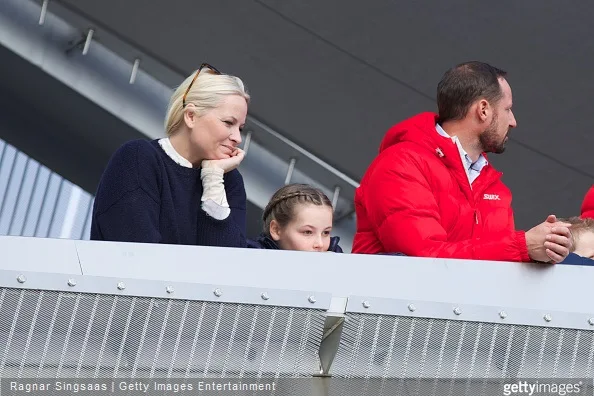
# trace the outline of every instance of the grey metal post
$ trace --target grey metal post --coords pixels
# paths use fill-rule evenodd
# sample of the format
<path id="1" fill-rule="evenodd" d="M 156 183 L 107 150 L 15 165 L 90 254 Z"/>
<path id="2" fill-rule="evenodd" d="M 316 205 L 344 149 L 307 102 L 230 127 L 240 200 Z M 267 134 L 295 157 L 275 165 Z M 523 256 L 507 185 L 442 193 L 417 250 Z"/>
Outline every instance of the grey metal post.
<path id="1" fill-rule="evenodd" d="M 333 194 L 332 201 L 333 211 L 336 211 L 336 207 L 337 205 L 340 192 L 341 189 L 340 186 L 335 186 L 334 192 Z"/>
<path id="2" fill-rule="evenodd" d="M 251 141 L 252 133 L 251 129 L 250 131 L 247 132 L 244 143 L 243 148 L 243 150 L 246 156 L 248 156 L 247 155 Z"/>
<path id="3" fill-rule="evenodd" d="M 284 184 L 286 185 L 290 184 L 292 176 L 296 162 L 296 158 L 291 158 L 287 172 Z"/>
<path id="4" fill-rule="evenodd" d="M 136 79 L 139 67 L 140 62 L 139 58 L 135 59 L 132 70 L 129 82 L 129 84 L 134 84 Z"/>
<path id="5" fill-rule="evenodd" d="M 43 25 L 45 21 L 45 17 L 46 17 L 49 0 L 44 0 L 42 6 L 39 21 L 39 25 Z"/>
<path id="6" fill-rule="evenodd" d="M 83 55 L 85 55 L 88 53 L 89 49 L 92 39 L 94 33 L 94 29 L 90 29 L 87 34 L 84 46 L 82 52 Z"/>

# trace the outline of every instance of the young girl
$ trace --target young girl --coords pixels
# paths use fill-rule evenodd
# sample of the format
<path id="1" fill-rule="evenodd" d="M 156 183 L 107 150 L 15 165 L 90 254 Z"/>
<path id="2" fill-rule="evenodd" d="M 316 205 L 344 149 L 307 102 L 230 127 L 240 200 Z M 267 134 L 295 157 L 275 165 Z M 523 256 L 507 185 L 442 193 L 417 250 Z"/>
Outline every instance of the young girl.
<path id="1" fill-rule="evenodd" d="M 332 203 L 324 193 L 318 189 L 304 184 L 291 184 L 281 188 L 275 193 L 266 207 L 263 214 L 264 226 L 264 231 L 257 240 L 248 241 L 248 248 L 274 249 L 323 252 L 328 251 L 342 253 L 342 249 L 338 246 L 339 237 L 330 237 L 333 220 L 333 210 Z"/>

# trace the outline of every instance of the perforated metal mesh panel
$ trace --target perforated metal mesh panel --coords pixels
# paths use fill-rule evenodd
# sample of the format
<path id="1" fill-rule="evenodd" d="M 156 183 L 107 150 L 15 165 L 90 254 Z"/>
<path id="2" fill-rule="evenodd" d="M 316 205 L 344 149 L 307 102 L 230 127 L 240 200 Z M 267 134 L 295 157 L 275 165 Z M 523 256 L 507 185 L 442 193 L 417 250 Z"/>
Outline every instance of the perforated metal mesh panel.
<path id="1" fill-rule="evenodd" d="M 351 313 L 347 314 L 340 346 L 332 368 L 333 375 L 345 378 L 419 378 L 423 377 L 454 378 L 587 378 L 593 377 L 594 332 L 577 330 L 485 323 Z"/>
<path id="2" fill-rule="evenodd" d="M 306 309 L 207 302 L 11 289 L 0 288 L 0 377 L 118 377 L 122 378 L 165 377 L 245 377 L 268 376 L 291 377 L 310 376 L 319 371 L 317 351 L 321 341 L 325 315 L 323 311 Z"/>

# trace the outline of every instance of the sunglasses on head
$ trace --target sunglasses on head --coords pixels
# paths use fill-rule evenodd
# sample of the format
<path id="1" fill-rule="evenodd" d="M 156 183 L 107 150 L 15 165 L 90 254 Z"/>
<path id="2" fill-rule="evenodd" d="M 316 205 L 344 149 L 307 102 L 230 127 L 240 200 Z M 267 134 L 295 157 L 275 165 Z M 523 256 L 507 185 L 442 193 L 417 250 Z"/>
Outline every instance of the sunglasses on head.
<path id="1" fill-rule="evenodd" d="M 200 67 L 195 74 L 191 82 L 186 90 L 184 95 L 183 98 L 183 108 L 185 108 L 186 104 L 186 99 L 189 92 L 201 71 L 205 68 L 209 69 L 211 71 L 215 74 L 219 75 L 222 74 L 220 71 L 211 65 L 207 63 L 202 63 Z"/>

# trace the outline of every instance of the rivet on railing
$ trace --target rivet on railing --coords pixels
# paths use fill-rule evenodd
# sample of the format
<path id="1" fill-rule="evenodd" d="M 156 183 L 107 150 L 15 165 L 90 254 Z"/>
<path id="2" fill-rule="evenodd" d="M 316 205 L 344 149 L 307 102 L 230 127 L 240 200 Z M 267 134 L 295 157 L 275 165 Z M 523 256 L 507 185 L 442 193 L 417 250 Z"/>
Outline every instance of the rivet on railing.
<path id="1" fill-rule="evenodd" d="M 506 312 L 502 310 L 502 311 L 499 312 L 499 316 L 501 319 L 505 319 L 507 317 L 507 313 Z"/>
<path id="2" fill-rule="evenodd" d="M 72 287 L 76 286 L 76 284 L 77 284 L 75 279 L 71 278 L 67 281 L 68 285 Z"/>
<path id="3" fill-rule="evenodd" d="M 16 278 L 19 283 L 25 283 L 27 279 L 26 278 L 23 274 L 21 274 L 16 277 L 18 278 Z"/>
<path id="4" fill-rule="evenodd" d="M 174 293 L 175 290 L 174 289 L 172 286 L 166 286 L 166 291 L 169 295 L 170 294 Z"/>
<path id="5" fill-rule="evenodd" d="M 213 293 L 216 297 L 220 297 L 222 294 L 222 293 L 221 289 L 218 288 L 214 290 Z"/>
<path id="6" fill-rule="evenodd" d="M 549 314 L 545 314 L 543 317 L 543 319 L 547 322 L 551 322 L 552 320 L 552 316 Z"/>
<path id="7" fill-rule="evenodd" d="M 414 304 L 410 304 L 408 305 L 408 309 L 410 312 L 414 312 L 416 309 L 415 305 Z"/>
<path id="8" fill-rule="evenodd" d="M 43 25 L 44 23 L 47 11 L 49 0 L 44 0 L 42 4 L 42 6 L 39 21 L 39 25 Z"/>
<path id="9" fill-rule="evenodd" d="M 126 287 L 125 283 L 123 282 L 118 282 L 117 284 L 117 288 L 120 290 L 124 290 Z"/>
<path id="10" fill-rule="evenodd" d="M 264 300 L 268 300 L 270 298 L 267 292 L 264 292 L 261 294 L 261 298 Z"/>
<path id="11" fill-rule="evenodd" d="M 362 306 L 365 308 L 369 308 L 371 304 L 370 303 L 370 302 L 366 300 L 362 302 Z"/>
<path id="12" fill-rule="evenodd" d="M 455 307 L 453 310 L 454 314 L 457 315 L 461 315 L 462 312 L 460 308 L 459 307 Z"/>
<path id="13" fill-rule="evenodd" d="M 314 295 L 310 295 L 308 298 L 308 301 L 313 304 L 316 303 L 317 300 L 316 299 Z"/>
<path id="14" fill-rule="evenodd" d="M 594 318 L 590 318 L 588 321 L 588 323 L 592 326 L 594 326 Z"/>

